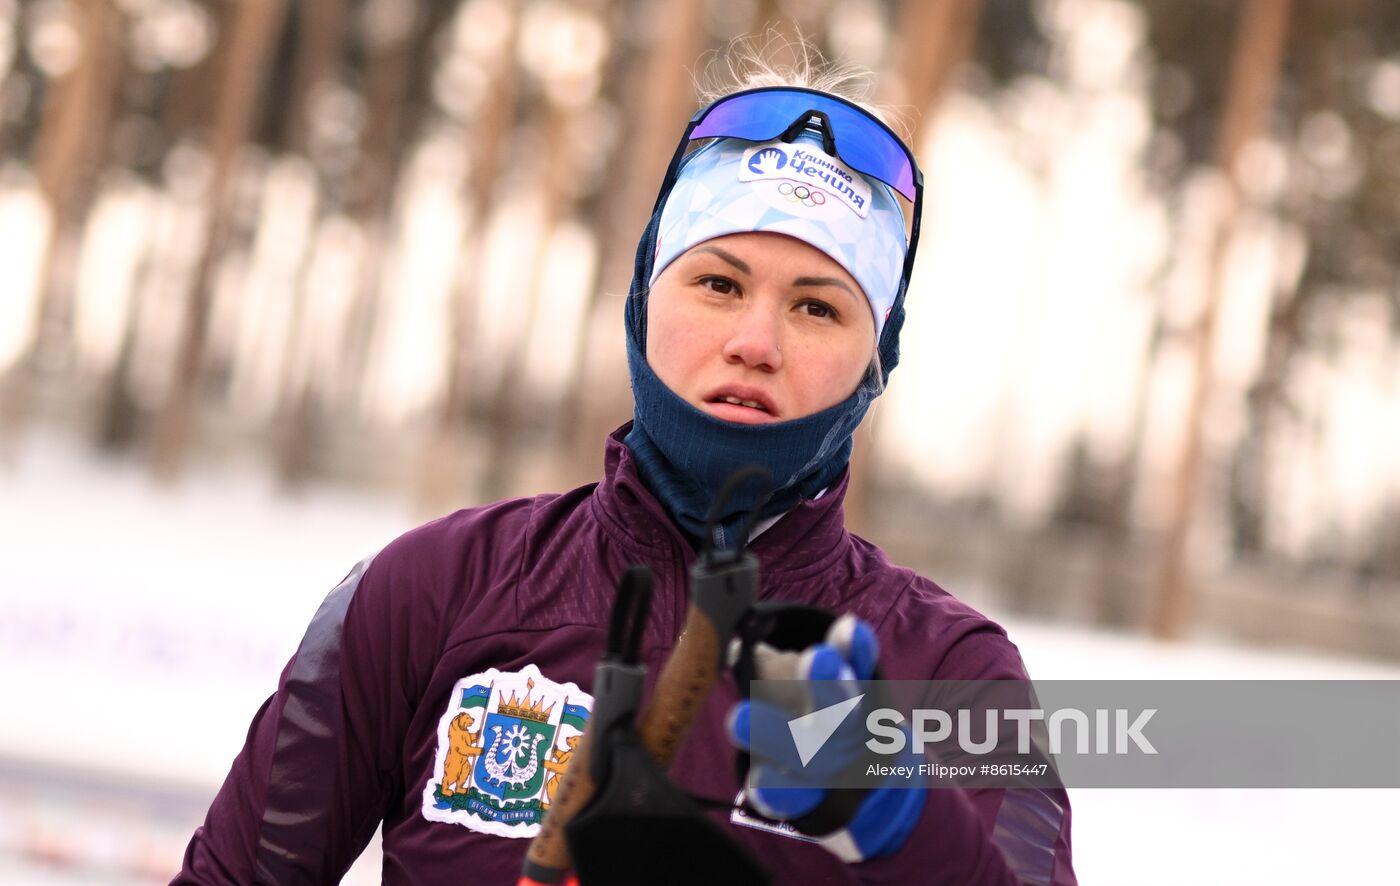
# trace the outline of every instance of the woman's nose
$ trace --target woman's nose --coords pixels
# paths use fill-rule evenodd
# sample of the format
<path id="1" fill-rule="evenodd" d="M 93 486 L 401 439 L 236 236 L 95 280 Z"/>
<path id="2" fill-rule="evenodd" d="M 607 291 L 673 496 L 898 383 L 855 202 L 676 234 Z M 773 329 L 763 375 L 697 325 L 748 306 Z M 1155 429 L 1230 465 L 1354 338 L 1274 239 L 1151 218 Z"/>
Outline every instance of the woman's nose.
<path id="1" fill-rule="evenodd" d="M 780 321 L 775 312 L 762 305 L 755 304 L 740 312 L 734 322 L 734 326 L 724 348 L 724 356 L 728 362 L 774 372 L 782 366 L 781 335 Z"/>

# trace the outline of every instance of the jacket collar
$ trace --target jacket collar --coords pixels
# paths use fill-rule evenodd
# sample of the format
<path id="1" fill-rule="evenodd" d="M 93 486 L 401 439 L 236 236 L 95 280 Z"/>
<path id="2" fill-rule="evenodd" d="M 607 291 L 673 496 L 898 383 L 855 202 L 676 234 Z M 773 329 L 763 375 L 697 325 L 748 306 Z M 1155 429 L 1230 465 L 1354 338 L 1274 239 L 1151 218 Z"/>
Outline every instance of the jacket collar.
<path id="1" fill-rule="evenodd" d="M 630 421 L 611 433 L 606 441 L 604 475 L 591 496 L 594 515 L 613 539 L 633 556 L 642 557 L 682 557 L 687 569 L 697 556 L 692 545 L 641 480 L 632 453 L 622 441 L 631 427 Z M 765 576 L 765 587 L 801 578 L 806 573 L 818 571 L 846 552 L 852 540 L 845 528 L 843 504 L 849 478 L 849 467 L 836 478 L 819 499 L 803 499 L 750 543 L 749 548 L 760 560 Z"/>

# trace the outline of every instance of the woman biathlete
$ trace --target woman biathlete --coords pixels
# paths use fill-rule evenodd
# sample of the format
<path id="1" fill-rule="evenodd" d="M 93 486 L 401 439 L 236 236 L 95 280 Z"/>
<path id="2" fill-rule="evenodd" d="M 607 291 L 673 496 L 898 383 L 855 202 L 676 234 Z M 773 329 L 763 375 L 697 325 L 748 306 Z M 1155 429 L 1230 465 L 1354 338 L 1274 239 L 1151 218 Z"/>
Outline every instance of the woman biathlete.
<path id="1" fill-rule="evenodd" d="M 640 636 L 638 659 L 655 675 L 675 645 L 687 608 L 688 573 L 699 549 L 733 546 L 742 532 L 761 565 L 760 599 L 796 602 L 846 614 L 841 634 L 803 658 L 804 677 L 869 676 L 877 655 L 885 679 L 1026 680 L 1021 658 L 1001 627 L 845 529 L 842 509 L 855 430 L 897 363 L 905 296 L 917 244 L 921 178 L 910 150 L 872 112 L 832 91 L 769 83 L 719 97 L 694 116 L 681 141 L 638 249 L 625 323 L 635 419 L 609 435 L 602 481 L 572 490 L 465 509 L 409 532 L 358 566 L 326 597 L 273 694 L 254 718 L 245 745 L 190 845 L 176 883 L 337 882 L 382 824 L 384 882 L 514 884 L 593 711 L 592 685 L 619 579 L 631 563 L 647 564 L 653 573 L 652 604 Z M 743 791 L 734 767 L 735 745 L 746 744 L 751 712 L 732 677 L 717 682 L 669 771 L 677 785 L 699 794 L 746 801 L 718 821 L 783 883 L 1072 883 L 1069 804 L 1063 790 L 875 790 L 837 828 L 813 838 L 763 818 L 798 819 L 821 801 L 822 790 L 767 790 L 759 757 Z M 721 514 L 707 514 L 726 479 L 743 465 L 760 465 L 772 476 L 772 497 L 741 489 Z"/>

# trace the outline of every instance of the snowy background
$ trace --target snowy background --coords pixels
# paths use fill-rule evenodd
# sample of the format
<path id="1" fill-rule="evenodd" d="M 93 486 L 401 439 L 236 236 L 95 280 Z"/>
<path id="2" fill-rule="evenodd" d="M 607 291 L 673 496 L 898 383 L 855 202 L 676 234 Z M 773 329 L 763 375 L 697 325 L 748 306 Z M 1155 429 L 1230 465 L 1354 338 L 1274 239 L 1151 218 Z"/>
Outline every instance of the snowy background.
<path id="1" fill-rule="evenodd" d="M 242 742 L 250 717 L 266 697 L 321 598 L 357 560 L 421 520 L 403 501 L 320 488 L 293 499 L 276 492 L 272 478 L 256 467 L 196 472 L 177 490 L 155 489 L 139 464 L 93 461 L 73 444 L 35 432 L 0 470 L 0 687 L 6 710 L 0 729 L 0 883 L 145 883 L 165 881 L 177 869 L 183 848 Z M 1398 791 L 1073 790 L 1075 862 L 1084 884 L 1372 882 L 1390 863 Z M 1172 645 L 1058 625 L 1008 620 L 1008 627 L 1037 678 L 1400 679 L 1400 669 L 1285 650 L 1245 650 L 1207 639 Z M 376 882 L 378 855 L 371 848 L 346 882 Z M 995 599 L 972 600 L 997 618 Z"/>

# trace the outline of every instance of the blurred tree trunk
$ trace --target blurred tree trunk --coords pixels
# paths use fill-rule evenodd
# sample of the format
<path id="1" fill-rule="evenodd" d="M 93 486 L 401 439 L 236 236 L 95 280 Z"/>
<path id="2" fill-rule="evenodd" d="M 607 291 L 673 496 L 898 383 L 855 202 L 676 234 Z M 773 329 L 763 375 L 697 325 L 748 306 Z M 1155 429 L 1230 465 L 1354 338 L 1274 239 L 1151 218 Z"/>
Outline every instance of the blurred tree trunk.
<path id="1" fill-rule="evenodd" d="M 437 514 L 460 500 L 470 482 L 468 425 L 473 415 L 474 363 L 478 331 L 474 320 L 488 259 L 485 242 L 501 179 L 507 170 L 515 129 L 514 123 L 522 84 L 518 60 L 520 33 L 519 10 L 508 8 L 505 35 L 491 58 L 485 60 L 488 85 L 470 123 L 468 145 L 469 167 L 464 196 L 467 222 L 457 283 L 449 308 L 450 329 L 446 388 L 436 424 L 421 458 L 416 497 L 424 509 Z"/>
<path id="2" fill-rule="evenodd" d="M 705 3 L 701 0 L 678 0 L 667 6 L 663 17 L 654 6 L 649 13 L 659 22 L 652 45 L 637 60 L 637 70 L 623 80 L 627 87 L 622 102 L 623 127 L 610 169 L 608 187 L 617 193 L 602 224 L 596 284 L 590 288 L 590 301 L 581 316 L 575 364 L 571 372 L 572 388 L 566 398 L 561 427 L 577 465 L 574 474 L 597 477 L 602 467 L 603 439 L 613 428 L 630 417 L 630 395 L 626 380 L 623 310 L 637 246 L 668 163 L 695 102 L 689 71 L 705 45 Z"/>
<path id="3" fill-rule="evenodd" d="M 1306 343 L 1303 317 L 1323 298 L 1332 282 L 1320 255 L 1344 255 L 1354 234 L 1350 225 L 1308 223 L 1315 195 L 1313 182 L 1306 176 L 1290 176 L 1285 186 L 1279 220 L 1309 233 L 1303 268 L 1293 289 L 1276 288 L 1266 329 L 1261 365 L 1247 393 L 1247 427 L 1232 459 L 1229 499 L 1234 550 L 1240 556 L 1262 555 L 1266 548 L 1270 529 L 1268 483 L 1274 441 L 1289 418 L 1288 384 L 1294 359 Z M 1298 120 L 1308 120 L 1314 113 L 1335 108 L 1348 88 L 1345 69 L 1335 59 L 1337 37 L 1346 27 L 1361 25 L 1364 0 L 1305 0 L 1294 7 L 1292 52 L 1300 71 Z M 1295 136 L 1293 163 L 1306 164 Z"/>
<path id="4" fill-rule="evenodd" d="M 1097 569 L 1093 594 L 1094 618 L 1099 625 L 1123 629 L 1133 623 L 1143 583 L 1132 524 L 1131 511 L 1146 428 L 1152 383 L 1152 369 L 1160 354 L 1164 333 L 1163 318 L 1158 311 L 1151 337 L 1135 368 L 1135 381 L 1127 443 L 1117 459 L 1110 466 L 1104 497 L 1101 532 L 1097 541 Z"/>
<path id="5" fill-rule="evenodd" d="M 569 162 L 574 146 L 569 136 L 571 111 L 558 103 L 542 100 L 545 155 L 542 162 L 539 201 L 543 209 L 539 224 L 539 244 L 541 252 L 530 268 L 529 278 L 523 291 L 525 299 L 524 315 L 517 338 L 507 349 L 505 364 L 490 395 L 486 412 L 489 437 L 481 484 L 483 500 L 494 500 L 512 493 L 523 453 L 519 431 L 523 411 L 532 402 L 533 394 L 526 385 L 526 370 L 531 338 L 537 323 L 545 273 L 550 264 L 549 242 L 560 221 L 573 213 L 576 200 L 576 182 Z"/>
<path id="6" fill-rule="evenodd" d="M 896 75 L 884 100 L 890 104 L 911 104 L 920 115 L 914 123 L 915 144 L 926 117 L 932 120 L 935 103 L 943 96 L 955 71 L 969 58 L 975 44 L 984 0 L 902 0 L 896 31 L 900 41 Z"/>
<path id="7" fill-rule="evenodd" d="M 626 152 L 624 147 L 634 136 L 641 122 L 625 110 L 641 102 L 648 55 L 645 46 L 641 46 L 625 25 L 636 12 L 637 0 L 616 0 L 611 6 L 610 31 L 615 39 L 610 60 L 604 67 L 600 97 L 610 104 L 616 128 L 612 150 L 602 173 L 603 183 L 582 203 L 581 210 L 593 234 L 598 252 L 577 327 L 570 367 L 565 377 L 570 380 L 560 403 L 555 428 L 555 450 L 564 466 L 568 486 L 593 480 L 596 444 L 588 445 L 580 428 L 584 413 L 582 376 L 590 360 L 591 321 L 603 297 L 625 291 L 626 275 L 630 276 L 630 265 L 618 227 L 634 226 L 639 236 L 642 221 L 629 218 L 623 203 L 636 200 L 636 193 L 627 193 L 631 167 L 621 159 Z"/>
<path id="8" fill-rule="evenodd" d="M 110 0 L 85 0 L 75 3 L 82 49 L 72 68 L 51 85 L 35 150 L 35 173 L 53 214 L 52 232 L 40 285 L 41 304 L 31 358 L 46 350 L 51 360 L 66 362 L 71 355 L 71 322 L 74 273 L 82 224 L 96 194 L 98 175 L 115 109 L 123 57 L 122 18 Z"/>
<path id="9" fill-rule="evenodd" d="M 1224 261 L 1241 209 L 1241 189 L 1238 177 L 1238 163 L 1243 147 L 1266 130 L 1281 65 L 1291 4 L 1288 0 L 1246 0 L 1240 6 L 1232 64 L 1216 150 L 1216 165 L 1228 184 L 1228 193 L 1210 244 L 1204 284 L 1206 300 L 1194 334 L 1191 394 L 1175 474 L 1174 495 L 1168 520 L 1151 619 L 1152 633 L 1159 638 L 1179 638 L 1187 624 L 1190 606 L 1189 543 L 1196 501 L 1203 474 L 1203 431 L 1212 383 L 1212 361 L 1223 290 Z"/>
<path id="10" fill-rule="evenodd" d="M 372 0 L 364 8 L 363 39 L 367 56 L 364 87 L 366 125 L 361 137 L 358 159 L 344 187 L 344 208 L 365 234 L 366 250 L 360 267 L 358 288 L 350 305 L 344 357 L 333 389 L 309 379 L 285 392 L 278 450 L 279 470 L 285 482 L 296 482 L 310 472 L 330 423 L 356 421 L 354 413 L 365 384 L 377 316 L 381 280 L 391 234 L 391 217 L 398 180 L 408 151 L 421 130 L 431 107 L 431 84 L 438 60 L 436 45 L 441 32 L 456 10 L 454 3 L 404 3 L 399 0 Z"/>
<path id="11" fill-rule="evenodd" d="M 402 11 L 400 0 L 367 0 L 363 39 L 367 56 L 364 78 L 365 120 L 359 163 L 353 174 L 348 206 L 357 217 L 379 216 L 388 208 L 402 150 L 409 141 L 400 130 L 410 98 L 409 93 L 414 74 L 415 38 L 424 24 L 421 4 L 413 2 L 409 11 Z M 374 13 L 376 8 L 390 11 Z"/>
<path id="12" fill-rule="evenodd" d="M 107 452 L 114 452 L 128 448 L 136 438 L 140 419 L 138 406 L 133 397 L 129 385 L 130 374 L 139 344 L 139 334 L 157 254 L 157 246 L 148 240 L 143 246 L 143 251 L 126 311 L 118 352 L 105 380 L 98 408 L 94 437 L 96 447 Z"/>
<path id="13" fill-rule="evenodd" d="M 427 99 L 427 70 L 434 60 L 428 46 L 452 5 L 436 2 L 423 5 L 415 2 L 407 20 L 400 20 L 397 27 L 366 35 L 368 59 L 365 77 L 365 128 L 361 137 L 360 152 L 347 188 L 346 209 L 364 235 L 365 251 L 360 265 L 358 289 L 350 307 L 344 360 L 335 399 L 343 409 L 352 410 L 364 388 L 377 318 L 381 279 L 391 237 L 391 214 L 396 183 L 406 150 L 416 136 L 426 107 L 415 92 Z M 402 0 L 370 0 L 383 5 L 387 17 Z"/>
<path id="14" fill-rule="evenodd" d="M 86 214 L 94 201 L 119 94 L 123 61 L 124 38 L 122 16 L 110 0 L 84 0 L 72 4 L 81 49 L 71 68 L 48 85 L 34 150 L 34 167 L 38 183 L 51 212 L 50 231 L 41 265 L 37 296 L 39 301 L 29 341 L 5 400 L 4 422 L 12 427 L 22 424 L 29 410 L 30 396 L 45 367 L 67 367 L 73 359 L 72 321 L 78 256 Z"/>
<path id="15" fill-rule="evenodd" d="M 912 106 L 916 113 L 908 139 L 911 149 L 917 151 L 920 139 L 930 127 L 955 72 L 969 58 L 974 46 L 983 0 L 906 0 L 901 6 L 897 31 L 901 40 L 894 77 L 888 77 L 886 101 L 891 104 Z M 868 416 L 857 432 L 850 465 L 850 481 L 845 502 L 846 522 L 854 533 L 868 532 L 872 526 L 871 499 L 876 490 L 875 421 Z M 908 215 L 913 207 L 905 207 Z"/>
<path id="16" fill-rule="evenodd" d="M 329 201 L 330 182 L 318 164 L 317 173 L 317 207 L 312 220 L 310 238 L 293 291 L 279 386 L 279 399 L 271 431 L 279 480 L 286 486 L 296 486 L 314 471 L 314 455 L 320 448 L 323 415 L 320 400 L 309 379 L 302 374 L 298 354 L 304 349 L 307 273 L 314 249 L 315 230 Z M 281 127 L 286 149 L 316 164 L 318 159 L 313 141 L 315 102 L 319 93 L 337 81 L 346 37 L 347 13 L 345 0 L 307 0 L 293 10 L 293 40 L 295 47 L 292 75 Z"/>
<path id="17" fill-rule="evenodd" d="M 43 108 L 32 101 L 26 101 L 22 112 L 14 114 L 0 130 L 0 157 L 33 157 Z M 9 67 L 4 76 L 4 81 L 9 89 L 23 90 L 27 96 L 42 95 L 46 75 L 38 65 L 32 53 L 25 51 L 16 51 L 9 55 Z M 25 28 L 17 20 L 9 36 L 18 46 L 26 39 Z"/>
<path id="18" fill-rule="evenodd" d="M 219 70 L 220 81 L 213 113 L 211 143 L 212 168 L 208 191 L 209 213 L 202 252 L 188 294 L 169 390 L 156 423 L 152 452 L 152 467 L 157 479 L 171 480 L 177 477 L 191 436 L 198 399 L 200 369 L 208 336 L 214 273 L 230 231 L 236 180 L 266 72 L 284 16 L 284 0 L 243 0 L 234 14 L 225 55 Z"/>
<path id="19" fill-rule="evenodd" d="M 286 105 L 284 127 L 287 149 L 310 158 L 313 103 L 320 91 L 336 81 L 346 35 L 346 0 L 302 0 L 295 11 L 295 59 L 289 98 Z"/>
<path id="20" fill-rule="evenodd" d="M 173 144 L 193 130 L 200 130 L 208 125 L 221 85 L 220 73 L 226 69 L 226 56 L 229 50 L 229 41 L 223 38 L 232 30 L 234 19 L 238 11 L 237 5 L 224 2 L 199 3 L 209 16 L 216 36 L 215 41 L 203 58 L 193 65 L 174 73 L 163 103 L 161 119 L 167 142 Z"/>
<path id="21" fill-rule="evenodd" d="M 144 113 L 156 121 L 147 135 L 148 145 L 133 146 L 135 160 L 130 167 L 154 183 L 162 182 L 162 165 L 172 146 L 191 131 L 204 127 L 217 79 L 223 42 L 216 40 L 203 57 L 191 66 L 163 74 L 166 82 L 155 93 Z M 160 258 L 160 246 L 147 237 L 141 245 L 142 253 L 121 327 L 122 333 L 117 355 L 101 385 L 102 390 L 92 437 L 98 449 L 110 452 L 126 449 L 136 440 L 142 419 L 141 411 L 132 394 L 129 374 L 140 346 L 139 333 L 149 287 Z M 208 3 L 195 3 L 209 15 L 215 33 L 223 33 L 230 10 L 223 3 L 211 8 Z"/>

